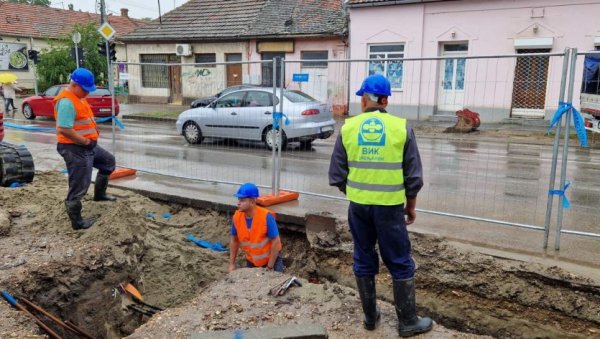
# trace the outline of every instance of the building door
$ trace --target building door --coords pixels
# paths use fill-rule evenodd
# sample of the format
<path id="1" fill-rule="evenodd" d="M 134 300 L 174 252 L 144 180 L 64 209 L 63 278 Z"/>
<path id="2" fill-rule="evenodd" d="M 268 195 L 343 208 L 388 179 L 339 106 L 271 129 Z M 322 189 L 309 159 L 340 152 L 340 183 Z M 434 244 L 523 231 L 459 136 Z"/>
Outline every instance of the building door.
<path id="1" fill-rule="evenodd" d="M 467 56 L 468 44 L 444 44 L 442 47 L 442 57 L 457 57 L 448 59 L 441 60 L 440 69 L 440 85 L 438 97 L 438 111 L 447 112 L 454 112 L 464 108 L 466 59 L 458 57 Z"/>
<path id="2" fill-rule="evenodd" d="M 227 87 L 229 87 L 242 84 L 242 63 L 238 64 L 227 64 L 226 69 L 226 73 Z M 225 54 L 226 62 L 242 62 L 242 54 L 238 53 L 232 53 L 230 54 Z"/>
<path id="3" fill-rule="evenodd" d="M 273 86 L 273 63 L 264 63 L 262 66 L 262 85 L 267 86 Z M 272 60 L 277 57 L 283 59 L 285 58 L 285 52 L 263 52 L 262 55 L 262 60 Z M 281 64 L 278 62 L 276 65 L 277 78 L 276 81 L 276 86 L 281 87 Z"/>
<path id="4" fill-rule="evenodd" d="M 525 117 L 544 118 L 545 103 L 549 61 L 549 56 L 526 56 L 517 58 L 513 87 L 511 117 Z M 518 50 L 518 54 L 531 53 L 546 53 L 550 51 L 546 49 L 524 49 Z"/>
<path id="5" fill-rule="evenodd" d="M 181 71 L 182 69 L 180 65 L 174 66 L 168 66 L 169 84 L 170 94 L 169 103 L 182 104 L 183 99 L 182 92 L 182 78 Z M 180 57 L 175 55 L 169 55 L 167 63 L 180 63 L 181 61 Z"/>

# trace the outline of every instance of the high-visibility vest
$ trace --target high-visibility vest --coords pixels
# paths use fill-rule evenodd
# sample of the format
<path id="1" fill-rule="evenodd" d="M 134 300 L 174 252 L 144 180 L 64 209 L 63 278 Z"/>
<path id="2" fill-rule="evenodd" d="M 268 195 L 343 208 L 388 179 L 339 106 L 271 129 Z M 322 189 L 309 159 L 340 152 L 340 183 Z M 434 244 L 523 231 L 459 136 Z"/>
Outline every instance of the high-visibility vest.
<path id="1" fill-rule="evenodd" d="M 273 213 L 256 205 L 254 215 L 252 219 L 252 224 L 250 230 L 248 230 L 246 219 L 246 213 L 240 211 L 236 211 L 233 217 L 233 223 L 237 233 L 237 237 L 240 242 L 241 247 L 245 253 L 246 259 L 258 267 L 261 267 L 267 265 L 269 260 L 271 247 L 272 247 L 272 240 L 267 237 L 267 213 Z M 279 247 L 279 251 L 281 251 L 282 247 L 280 243 Z"/>
<path id="2" fill-rule="evenodd" d="M 94 141 L 98 139 L 99 135 L 94 118 L 93 112 L 87 101 L 78 97 L 73 93 L 67 89 L 64 89 L 54 100 L 54 116 L 56 121 L 58 122 L 58 116 L 57 105 L 59 100 L 65 98 L 71 101 L 74 107 L 76 114 L 73 128 L 77 133 L 86 138 Z M 76 143 L 57 131 L 57 143 L 70 144 Z"/>
<path id="3" fill-rule="evenodd" d="M 346 193 L 348 200 L 356 203 L 368 205 L 383 205 L 388 206 L 406 203 L 403 168 L 403 152 L 407 137 L 406 120 L 387 113 L 376 111 L 364 113 L 352 118 L 347 119 L 341 130 L 342 140 L 347 156 L 349 171 L 346 186 Z"/>

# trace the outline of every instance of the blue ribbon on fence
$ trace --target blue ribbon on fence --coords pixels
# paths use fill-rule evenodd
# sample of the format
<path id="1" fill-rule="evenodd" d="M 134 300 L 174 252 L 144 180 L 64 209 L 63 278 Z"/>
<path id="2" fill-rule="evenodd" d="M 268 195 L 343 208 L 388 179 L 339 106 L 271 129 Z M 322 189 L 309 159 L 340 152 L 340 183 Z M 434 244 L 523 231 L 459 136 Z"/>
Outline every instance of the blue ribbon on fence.
<path id="1" fill-rule="evenodd" d="M 551 121 L 550 127 L 548 129 L 548 134 L 550 131 L 561 119 L 563 114 L 564 114 L 570 110 L 572 110 L 573 121 L 581 146 L 585 148 L 589 147 L 587 141 L 587 135 L 583 119 L 579 111 L 573 107 L 572 103 L 566 102 L 559 102 L 559 107 L 555 113 Z M 566 123 L 570 123 L 568 120 Z"/>
<path id="2" fill-rule="evenodd" d="M 113 120 L 113 116 L 107 116 L 109 117 L 98 118 L 94 120 L 98 123 L 103 123 L 111 120 L 112 118 Z M 125 127 L 123 123 L 115 116 L 114 119 L 115 120 L 115 124 L 121 129 L 125 129 Z"/>
<path id="3" fill-rule="evenodd" d="M 34 125 L 21 125 L 15 124 L 11 122 L 6 122 L 5 120 L 4 125 L 5 127 L 24 130 L 29 131 L 40 132 L 51 131 L 55 131 L 55 127 L 41 127 Z"/>
<path id="4" fill-rule="evenodd" d="M 562 190 L 550 190 L 548 191 L 549 195 L 556 195 L 560 197 L 562 196 L 564 198 L 563 201 L 563 208 L 568 209 L 570 208 L 570 203 L 565 193 L 566 193 L 566 191 L 569 187 L 571 183 L 568 180 Z"/>
<path id="5" fill-rule="evenodd" d="M 274 112 L 273 114 L 274 124 L 273 122 L 273 127 L 274 129 L 278 129 L 279 128 L 279 124 L 283 117 L 284 120 L 285 118 L 284 123 L 286 126 L 290 124 L 288 117 L 282 112 Z"/>

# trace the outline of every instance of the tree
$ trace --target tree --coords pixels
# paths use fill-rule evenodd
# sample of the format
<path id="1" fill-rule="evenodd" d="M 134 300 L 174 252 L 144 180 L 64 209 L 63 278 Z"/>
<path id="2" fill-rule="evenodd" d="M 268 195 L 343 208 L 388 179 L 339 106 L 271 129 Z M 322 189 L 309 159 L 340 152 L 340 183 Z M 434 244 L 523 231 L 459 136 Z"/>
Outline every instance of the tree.
<path id="1" fill-rule="evenodd" d="M 50 48 L 43 49 L 38 57 L 40 61 L 37 66 L 38 77 L 40 89 L 44 90 L 54 85 L 68 82 L 69 76 L 76 67 L 76 63 L 70 55 L 70 49 L 74 47 L 71 37 L 76 32 L 81 33 L 81 42 L 77 45 L 85 51 L 83 57 L 84 63 L 84 67 L 88 68 L 96 77 L 96 83 L 101 85 L 105 83 L 105 77 L 107 70 L 106 58 L 98 53 L 98 49 L 97 44 L 104 40 L 97 31 L 97 25 L 94 21 L 84 25 L 80 24 L 75 25 L 72 31 L 64 37 L 50 42 Z"/>
<path id="2" fill-rule="evenodd" d="M 51 1 L 49 0 L 9 0 L 8 2 L 14 3 L 27 4 L 34 5 L 38 5 L 48 7 L 50 7 L 51 3 Z"/>

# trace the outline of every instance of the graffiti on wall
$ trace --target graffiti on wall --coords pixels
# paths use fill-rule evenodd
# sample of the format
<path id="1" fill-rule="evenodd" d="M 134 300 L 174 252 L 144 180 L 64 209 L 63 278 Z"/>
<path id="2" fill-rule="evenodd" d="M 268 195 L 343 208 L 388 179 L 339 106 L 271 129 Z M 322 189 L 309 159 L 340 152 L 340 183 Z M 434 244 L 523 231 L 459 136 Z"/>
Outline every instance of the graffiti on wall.
<path id="1" fill-rule="evenodd" d="M 184 72 L 182 74 L 188 83 L 188 84 L 192 85 L 196 84 L 204 77 L 211 75 L 211 71 L 210 70 L 206 68 L 201 68 L 203 69 L 197 69 L 192 71 Z"/>

